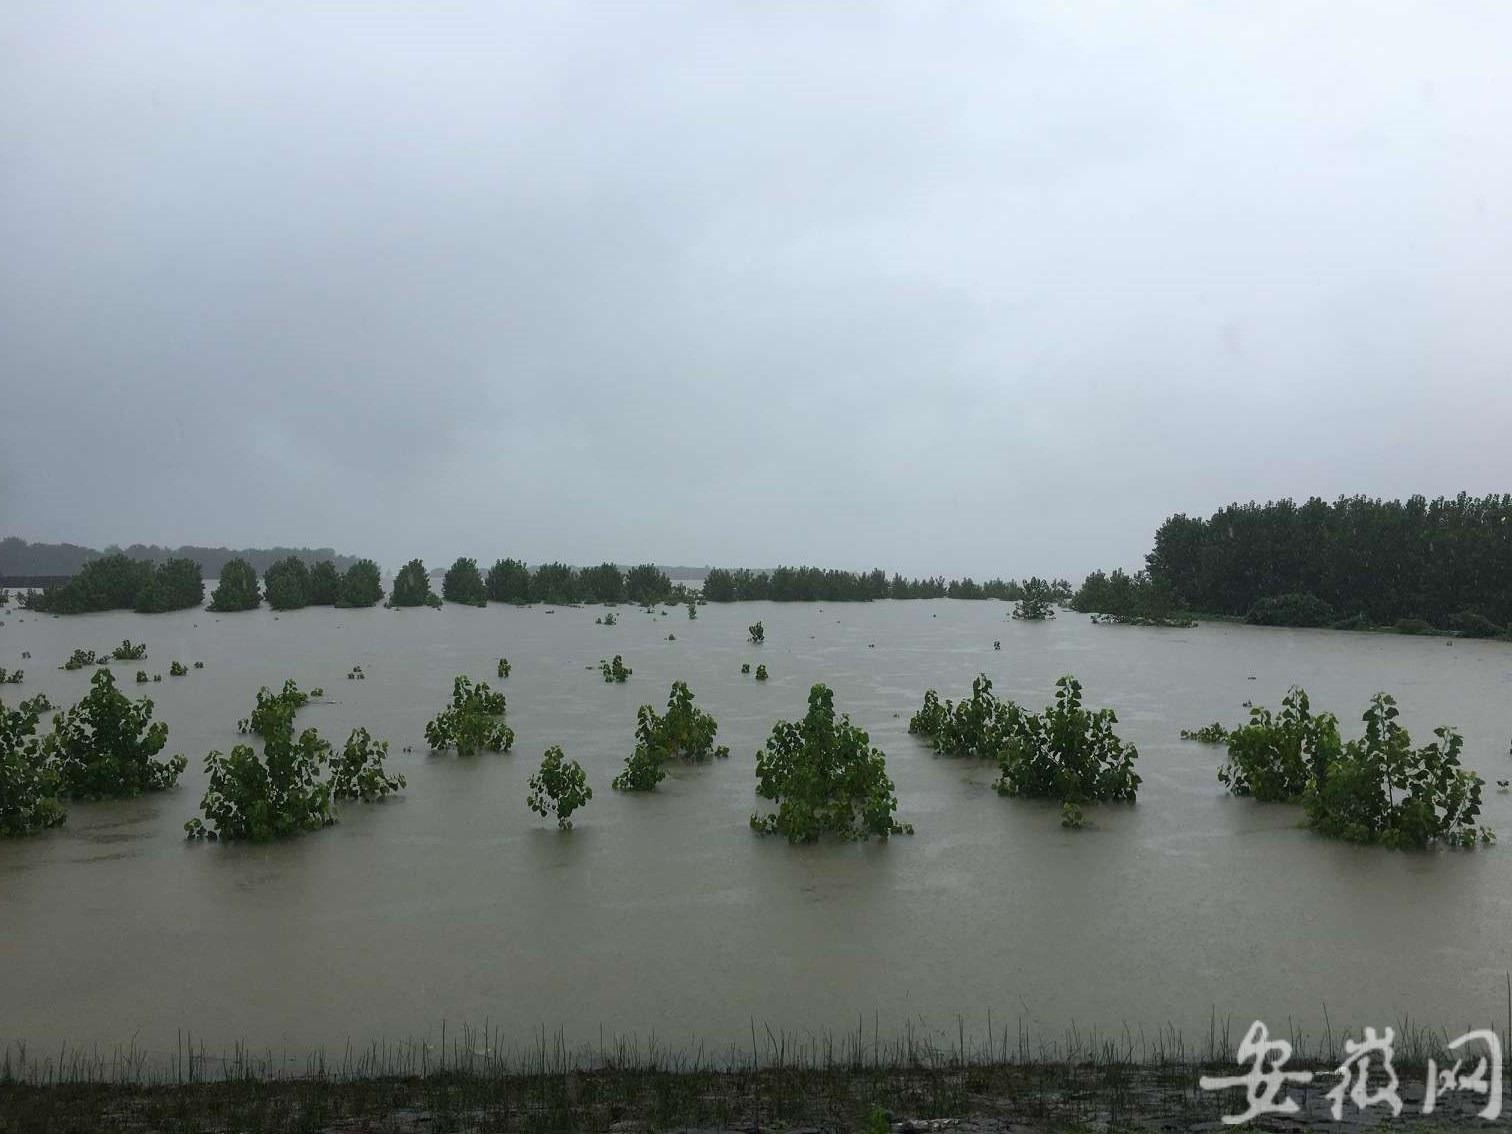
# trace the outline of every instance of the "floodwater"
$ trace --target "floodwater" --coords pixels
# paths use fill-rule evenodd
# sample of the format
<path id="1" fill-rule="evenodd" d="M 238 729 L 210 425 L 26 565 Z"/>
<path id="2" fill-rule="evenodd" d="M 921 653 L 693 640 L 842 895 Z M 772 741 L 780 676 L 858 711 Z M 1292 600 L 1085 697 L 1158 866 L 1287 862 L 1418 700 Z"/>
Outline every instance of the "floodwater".
<path id="1" fill-rule="evenodd" d="M 542 1027 L 575 1045 L 630 1033 L 676 1047 L 750 1042 L 751 1030 L 939 1034 L 1001 1027 L 1059 1037 L 1068 1026 L 1151 1031 L 1169 1024 L 1205 1041 L 1211 1015 L 1309 1031 L 1410 1021 L 1453 1029 L 1504 1026 L 1512 955 L 1512 843 L 1471 852 L 1398 853 L 1326 841 L 1298 827 L 1299 809 L 1226 797 L 1214 775 L 1222 750 L 1178 739 L 1181 727 L 1242 720 L 1244 700 L 1275 705 L 1292 682 L 1339 715 L 1349 736 L 1373 691 L 1394 692 L 1419 743 L 1440 723 L 1465 732 L 1465 763 L 1487 777 L 1485 820 L 1512 841 L 1512 799 L 1493 785 L 1512 774 L 1512 647 L 1497 643 L 1208 624 L 1188 631 L 1096 626 L 1069 611 L 1050 624 L 1012 623 L 1004 603 L 944 601 L 864 604 L 736 604 L 654 615 L 621 606 L 618 627 L 594 625 L 601 608 L 522 608 L 91 615 L 62 619 L 5 610 L 0 665 L 26 669 L 26 684 L 0 689 L 7 702 L 42 691 L 63 705 L 85 692 L 90 673 L 56 669 L 72 649 L 146 640 L 148 660 L 112 664 L 128 694 L 148 693 L 190 766 L 176 790 L 134 801 L 72 805 L 65 828 L 0 845 L 0 1041 L 171 1052 L 182 1029 L 213 1050 L 237 1043 L 285 1053 L 432 1037 L 465 1021 L 522 1044 Z M 198 845 L 182 837 L 203 790 L 203 753 L 232 745 L 257 689 L 291 677 L 328 695 L 298 715 L 337 744 L 358 724 L 391 741 L 390 767 L 409 778 L 403 795 L 380 805 L 346 804 L 336 827 L 269 846 Z M 992 676 L 999 694 L 1039 708 L 1064 672 L 1081 678 L 1089 706 L 1114 706 L 1144 779 L 1137 806 L 1091 807 L 1087 830 L 1062 830 L 1057 806 L 997 797 L 992 767 L 935 757 L 905 730 L 927 687 L 959 698 L 979 671 Z M 797 847 L 751 831 L 755 754 L 775 720 L 800 716 L 817 680 L 885 752 L 911 838 Z M 718 722 L 730 760 L 673 770 L 654 795 L 619 795 L 608 785 L 631 747 L 637 705 L 664 704 L 671 681 L 684 678 Z M 514 664 L 505 682 L 515 751 L 464 759 L 426 753 L 421 731 L 460 673 L 491 681 L 501 654 Z M 552 743 L 585 765 L 595 796 L 566 833 L 526 809 L 527 779 Z M 619 652 L 635 673 L 626 685 L 604 684 L 595 664 Z M 165 675 L 172 659 L 206 664 L 181 679 Z M 765 685 L 739 673 L 743 660 L 769 666 Z M 136 668 L 165 673 L 162 684 L 132 685 Z M 748 645 L 745 627 L 764 621 L 766 645 Z"/>

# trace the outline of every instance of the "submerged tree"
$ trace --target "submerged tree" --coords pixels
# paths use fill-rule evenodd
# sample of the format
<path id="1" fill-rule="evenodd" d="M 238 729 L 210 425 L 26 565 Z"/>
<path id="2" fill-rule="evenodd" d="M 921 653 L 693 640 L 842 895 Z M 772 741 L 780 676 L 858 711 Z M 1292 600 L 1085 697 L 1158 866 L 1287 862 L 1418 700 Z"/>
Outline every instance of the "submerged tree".
<path id="1" fill-rule="evenodd" d="M 184 824 L 188 838 L 263 841 L 322 828 L 335 822 L 334 798 L 378 800 L 405 787 L 404 776 L 389 777 L 383 766 L 388 743 L 375 743 L 364 728 L 353 730 L 341 754 L 333 760 L 331 745 L 313 728 L 294 733 L 294 714 L 301 703 L 298 697 L 268 696 L 264 687 L 250 719 L 257 719 L 256 728 L 245 729 L 263 738 L 263 753 L 246 744 L 236 745 L 228 755 L 213 750 L 204 759 L 208 785 L 200 806 L 205 819 L 193 818 Z M 295 688 L 291 680 L 284 685 L 285 691 Z"/>
<path id="2" fill-rule="evenodd" d="M 1277 715 L 1263 707 L 1251 707 L 1249 722 L 1230 730 L 1224 738 L 1228 746 L 1228 759 L 1218 772 L 1218 779 L 1234 794 L 1269 802 L 1293 802 L 1301 799 L 1311 782 L 1326 774 L 1328 765 L 1343 751 L 1336 717 L 1332 713 L 1312 714 L 1307 693 L 1294 685 L 1288 692 Z"/>
<path id="3" fill-rule="evenodd" d="M 114 660 L 143 660 L 147 655 L 147 648 L 145 643 L 134 644 L 128 639 L 123 639 L 121 645 L 114 648 L 111 655 Z"/>
<path id="4" fill-rule="evenodd" d="M 333 606 L 338 604 L 341 598 L 342 580 L 331 560 L 321 560 L 309 567 L 309 589 L 308 600 L 310 605 L 319 606 Z"/>
<path id="5" fill-rule="evenodd" d="M 565 605 L 579 601 L 578 574 L 569 566 L 560 562 L 539 565 L 532 576 L 530 586 L 531 601 Z"/>
<path id="6" fill-rule="evenodd" d="M 1058 592 L 1052 584 L 1036 576 L 1025 580 L 1022 586 L 1022 596 L 1012 612 L 1012 617 L 1021 620 L 1037 621 L 1055 617 L 1054 604 Z"/>
<path id="7" fill-rule="evenodd" d="M 506 699 L 503 693 L 494 691 L 484 682 L 473 683 L 467 676 L 456 676 L 450 705 L 425 725 L 425 738 L 433 751 L 455 748 L 459 756 L 470 756 L 481 750 L 499 753 L 509 751 L 514 741 L 514 732 L 503 720 L 506 709 Z"/>
<path id="8" fill-rule="evenodd" d="M 52 732 L 44 741 L 48 757 L 55 762 L 62 795 L 84 799 L 124 798 L 172 787 L 186 765 L 184 756 L 176 756 L 165 762 L 152 759 L 166 746 L 168 725 L 152 721 L 153 701 L 144 697 L 134 702 L 118 690 L 110 670 L 101 669 L 91 677 L 91 690 L 77 705 L 54 716 Z"/>
<path id="9" fill-rule="evenodd" d="M 1190 740 L 1206 744 L 1226 744 L 1230 734 L 1228 729 L 1219 722 L 1213 722 L 1209 724 L 1193 729 L 1182 729 L 1180 735 L 1183 740 Z"/>
<path id="10" fill-rule="evenodd" d="M 621 655 L 615 655 L 612 662 L 600 659 L 599 668 L 605 683 L 624 683 L 634 671 L 625 666 Z"/>
<path id="11" fill-rule="evenodd" d="M 628 602 L 639 604 L 648 604 L 664 600 L 671 595 L 673 588 L 668 576 L 656 566 L 649 564 L 643 564 L 632 568 L 626 573 L 625 584 L 625 596 Z"/>
<path id="12" fill-rule="evenodd" d="M 54 762 L 50 759 L 37 733 L 38 711 L 34 704 L 23 701 L 17 709 L 9 709 L 0 701 L 0 837 L 22 836 L 62 824 L 66 818 L 66 811 L 61 801 L 62 788 Z"/>
<path id="13" fill-rule="evenodd" d="M 445 601 L 485 607 L 488 595 L 475 558 L 459 557 L 447 571 L 443 580 L 442 593 Z"/>
<path id="14" fill-rule="evenodd" d="M 422 561 L 417 558 L 406 563 L 395 577 L 389 605 L 393 607 L 416 607 L 429 604 L 436 600 L 431 588 L 428 574 Z"/>
<path id="15" fill-rule="evenodd" d="M 86 562 L 70 580 L 60 587 L 35 595 L 28 604 L 33 608 L 57 614 L 66 614 L 119 609 L 132 609 L 136 604 L 139 595 L 153 579 L 154 569 L 150 561 L 130 557 L 122 553 L 113 553 Z"/>
<path id="16" fill-rule="evenodd" d="M 274 694 L 265 685 L 258 690 L 254 708 L 248 717 L 237 722 L 238 733 L 267 736 L 270 727 L 276 727 L 283 715 L 293 716 L 296 711 L 308 703 L 310 695 L 301 690 L 293 679 L 287 679 L 279 692 Z"/>
<path id="17" fill-rule="evenodd" d="M 1118 568 L 1110 574 L 1097 570 L 1087 576 L 1068 604 L 1073 610 L 1094 615 L 1094 621 L 1101 623 L 1129 623 L 1138 625 L 1183 627 L 1193 625 L 1191 619 L 1173 616 L 1174 599 L 1168 587 L 1157 583 L 1144 570 L 1131 575 Z"/>
<path id="18" fill-rule="evenodd" d="M 156 566 L 146 584 L 136 596 L 134 607 L 139 613 L 156 613 L 197 607 L 204 602 L 204 586 L 199 563 L 189 558 L 171 558 Z"/>
<path id="19" fill-rule="evenodd" d="M 1022 732 L 1025 713 L 1015 702 L 1000 700 L 992 693 L 992 681 L 982 674 L 973 681 L 971 697 L 957 704 L 949 700 L 941 702 L 935 690 L 926 691 L 923 705 L 909 722 L 909 732 L 928 737 L 936 753 L 947 756 L 1000 761 L 1009 743 Z"/>
<path id="20" fill-rule="evenodd" d="M 617 566 L 606 562 L 597 567 L 585 569 L 579 574 L 579 589 L 584 600 L 598 603 L 615 604 L 625 600 L 625 579 Z"/>
<path id="21" fill-rule="evenodd" d="M 379 801 L 406 787 L 406 778 L 402 775 L 389 776 L 384 766 L 389 746 L 387 741 L 375 741 L 364 727 L 353 730 L 342 750 L 330 759 L 330 780 L 332 798 L 339 800 Z"/>
<path id="22" fill-rule="evenodd" d="M 1392 848 L 1423 848 L 1437 843 L 1463 847 L 1495 841 L 1493 831 L 1474 825 L 1481 810 L 1482 778 L 1459 765 L 1464 741 L 1456 730 L 1444 726 L 1433 730 L 1437 741 L 1415 749 L 1406 730 L 1397 721 L 1398 711 L 1391 695 L 1377 692 L 1364 714 L 1365 736 L 1346 745 L 1309 784 L 1303 799 L 1309 825 L 1322 834 L 1361 843 L 1379 843 Z"/>
<path id="23" fill-rule="evenodd" d="M 362 559 L 347 568 L 342 577 L 339 596 L 336 605 L 342 608 L 361 608 L 372 607 L 382 600 L 384 594 L 379 567 L 372 559 Z"/>
<path id="24" fill-rule="evenodd" d="M 651 705 L 642 705 L 638 711 L 636 733 L 637 744 L 631 756 L 627 757 L 624 770 L 611 784 L 617 791 L 651 791 L 665 776 L 664 763 L 674 759 L 698 763 L 729 756 L 728 748 L 713 745 L 719 726 L 710 714 L 694 706 L 694 696 L 685 681 L 674 681 L 668 700 L 666 715 L 657 714 Z"/>
<path id="25" fill-rule="evenodd" d="M 560 829 L 570 829 L 572 825 L 571 815 L 591 800 L 593 793 L 583 769 L 577 761 L 565 759 L 565 754 L 558 745 L 546 749 L 540 769 L 529 779 L 530 793 L 527 800 L 530 809 L 543 817 L 555 817 Z"/>
<path id="26" fill-rule="evenodd" d="M 779 803 L 777 813 L 751 817 L 751 826 L 759 832 L 783 834 L 791 842 L 807 842 L 829 833 L 848 840 L 912 832 L 912 827 L 894 820 L 897 803 L 892 781 L 887 777 L 884 753 L 870 745 L 868 734 L 851 723 L 847 715 L 836 719 L 831 689 L 820 683 L 810 689 L 807 714 L 801 722 L 778 722 L 757 759 L 757 792 L 762 798 Z"/>
<path id="27" fill-rule="evenodd" d="M 530 601 L 530 574 L 528 568 L 520 561 L 513 559 L 500 559 L 487 572 L 486 587 L 487 596 L 490 600 L 524 605 Z"/>
<path id="28" fill-rule="evenodd" d="M 759 645 L 764 643 L 765 636 L 763 623 L 760 620 L 748 627 L 748 638 L 751 643 Z"/>
<path id="29" fill-rule="evenodd" d="M 311 588 L 310 572 L 303 559 L 297 556 L 290 556 L 273 563 L 264 574 L 263 585 L 266 598 L 270 607 L 276 610 L 298 609 L 309 605 Z"/>
<path id="30" fill-rule="evenodd" d="M 231 560 L 222 568 L 216 589 L 212 594 L 209 609 L 218 612 L 236 612 L 255 609 L 260 605 L 261 599 L 256 572 L 245 559 L 237 558 Z"/>
<path id="31" fill-rule="evenodd" d="M 1067 816 L 1076 820 L 1066 825 L 1080 826 L 1080 805 L 1091 802 L 1135 800 L 1141 779 L 1133 769 L 1138 753 L 1134 745 L 1121 740 L 1112 729 L 1118 718 L 1111 708 L 1092 711 L 1083 708 L 1080 682 L 1068 674 L 1057 681 L 1056 702 L 1041 714 L 1022 713 L 1015 734 L 1007 742 L 1000 758 L 1000 776 L 995 786 L 1000 794 L 1055 799 L 1071 806 Z"/>

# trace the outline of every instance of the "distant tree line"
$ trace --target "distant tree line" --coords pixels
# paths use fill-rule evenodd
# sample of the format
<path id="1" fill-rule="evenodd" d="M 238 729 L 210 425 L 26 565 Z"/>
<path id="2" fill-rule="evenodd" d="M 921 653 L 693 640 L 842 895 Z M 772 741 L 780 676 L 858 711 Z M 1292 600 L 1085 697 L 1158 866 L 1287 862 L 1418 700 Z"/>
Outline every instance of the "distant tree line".
<path id="1" fill-rule="evenodd" d="M 895 573 L 890 579 L 882 569 L 861 573 L 811 567 L 779 567 L 771 571 L 710 569 L 703 583 L 703 597 L 712 602 L 767 600 L 772 601 L 828 601 L 832 602 L 938 598 L 1020 600 L 1025 593 L 1023 584 L 1012 580 L 993 579 L 979 584 L 970 578 L 946 581 L 943 577 L 907 579 Z M 1055 601 L 1068 601 L 1073 591 L 1065 579 L 1049 584 Z"/>
<path id="2" fill-rule="evenodd" d="M 1176 601 L 1168 586 L 1156 583 L 1146 570 L 1131 575 L 1119 568 L 1109 573 L 1095 571 L 1087 576 L 1068 604 L 1073 610 L 1114 616 L 1134 620 L 1165 620 L 1171 617 L 1176 607 Z"/>
<path id="3" fill-rule="evenodd" d="M 516 558 L 499 559 L 484 573 L 475 558 L 459 557 L 445 573 L 438 596 L 422 559 L 409 560 L 396 574 L 387 605 L 397 608 L 440 605 L 444 601 L 480 606 L 490 601 L 517 604 L 635 603 L 640 604 L 691 602 L 695 593 L 651 563 L 624 569 L 610 562 L 580 569 L 557 561 L 530 567 Z M 1066 603 L 1073 593 L 1067 580 L 1035 580 L 909 579 L 877 569 L 867 573 L 809 567 L 779 567 L 769 571 L 710 569 L 703 583 L 703 598 L 715 602 L 766 600 L 791 602 L 945 598 L 1023 601 L 1031 590 L 1045 602 Z M 378 566 L 370 559 L 350 560 L 344 570 L 332 559 L 309 562 L 303 555 L 290 555 L 269 563 L 261 573 L 249 559 L 233 558 L 221 566 L 208 609 L 221 613 L 257 609 L 265 600 L 275 611 L 322 605 L 372 607 L 385 598 Z M 86 561 L 68 584 L 26 596 L 28 607 L 60 614 L 114 609 L 171 610 L 201 605 L 205 596 L 199 564 L 184 557 L 156 564 L 118 552 Z"/>
<path id="4" fill-rule="evenodd" d="M 537 565 L 532 572 L 522 561 L 510 558 L 497 560 L 485 575 L 484 588 L 488 600 L 518 604 L 535 603 L 565 604 L 572 603 L 628 603 L 647 604 L 672 601 L 687 596 L 687 589 L 680 584 L 674 584 L 660 568 L 650 564 L 642 564 L 623 571 L 617 565 L 607 562 L 595 567 L 576 569 L 559 562 Z"/>
<path id="5" fill-rule="evenodd" d="M 260 596 L 256 572 L 246 560 L 234 560 L 225 567 L 209 608 L 216 611 L 237 611 L 257 608 L 263 596 L 274 610 L 288 610 L 311 606 L 333 606 L 345 608 L 361 608 L 375 606 L 384 596 L 379 567 L 372 559 L 354 560 L 341 572 L 332 561 L 323 560 L 307 566 L 304 560 L 296 556 L 290 556 L 271 565 L 264 574 Z"/>
<path id="6" fill-rule="evenodd" d="M 1361 628 L 1391 625 L 1406 631 L 1451 630 L 1478 637 L 1504 633 L 1512 619 L 1512 495 L 1473 497 L 1463 493 L 1453 498 L 1384 500 L 1360 496 L 1342 497 L 1331 504 L 1315 496 L 1300 505 L 1291 500 L 1229 505 L 1205 520 L 1179 513 L 1160 526 L 1144 573 L 1089 576 L 1072 604 L 1078 609 L 1120 613 L 1117 603 L 1172 609 L 1241 617 L 1260 624 Z"/>
<path id="7" fill-rule="evenodd" d="M 112 544 L 103 551 L 68 543 L 52 544 L 28 541 L 15 537 L 0 539 L 0 575 L 74 575 L 88 562 L 108 556 L 123 555 L 134 560 L 159 563 L 172 559 L 189 559 L 196 563 L 205 577 L 218 578 L 228 563 L 235 559 L 246 560 L 260 575 L 277 562 L 293 556 L 310 564 L 329 560 L 338 571 L 343 571 L 357 561 L 356 557 L 338 554 L 330 548 L 285 547 L 236 549 L 187 545 L 175 548 L 137 543 L 124 548 Z"/>
<path id="8" fill-rule="evenodd" d="M 195 607 L 204 601 L 204 586 L 199 565 L 189 558 L 174 558 L 155 564 L 118 553 L 88 560 L 67 584 L 41 592 L 33 592 L 23 597 L 23 604 L 29 608 L 63 614 L 120 609 L 134 609 L 140 612 L 153 613 Z"/>
<path id="9" fill-rule="evenodd" d="M 149 614 L 201 606 L 206 596 L 199 564 L 188 558 L 174 558 L 156 564 L 121 554 L 111 554 L 87 561 L 65 585 L 24 595 L 22 601 L 27 608 L 61 615 L 127 608 Z M 309 567 L 296 555 L 274 562 L 268 569 L 260 590 L 257 572 L 247 560 L 233 559 L 223 566 L 208 609 L 219 612 L 250 610 L 260 606 L 264 595 L 274 609 L 293 609 L 309 605 L 372 606 L 383 598 L 378 566 L 371 560 L 355 560 L 340 574 L 332 561 L 322 560 Z"/>

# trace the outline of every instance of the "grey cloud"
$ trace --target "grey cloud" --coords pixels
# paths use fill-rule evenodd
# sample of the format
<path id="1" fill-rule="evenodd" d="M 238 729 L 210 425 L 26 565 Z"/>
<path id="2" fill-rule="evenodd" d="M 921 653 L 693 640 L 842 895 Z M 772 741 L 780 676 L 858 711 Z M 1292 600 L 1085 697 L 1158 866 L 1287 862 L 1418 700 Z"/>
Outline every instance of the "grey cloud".
<path id="1" fill-rule="evenodd" d="M 1165 514 L 1287 494 L 1491 491 L 1507 487 L 1511 152 L 1503 52 L 1512 16 L 1502 5 L 638 5 L 209 5 L 27 4 L 0 42 L 0 241 L 8 252 L 0 283 L 0 510 L 6 531 L 47 540 L 330 544 L 395 562 L 410 555 L 826 564 L 1004 576 L 1136 564 Z"/>

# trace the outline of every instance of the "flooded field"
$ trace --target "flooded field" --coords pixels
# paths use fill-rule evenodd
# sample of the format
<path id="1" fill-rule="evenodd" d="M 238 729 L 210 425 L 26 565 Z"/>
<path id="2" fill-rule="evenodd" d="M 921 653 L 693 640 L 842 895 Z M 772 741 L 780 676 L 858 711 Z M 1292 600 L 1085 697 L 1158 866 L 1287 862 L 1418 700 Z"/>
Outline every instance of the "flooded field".
<path id="1" fill-rule="evenodd" d="M 72 649 L 146 640 L 148 660 L 112 664 L 127 693 L 150 695 L 190 768 L 174 791 L 123 803 L 73 804 L 63 829 L 0 844 L 0 1042 L 173 1050 L 184 1028 L 212 1050 L 239 1042 L 298 1058 L 313 1048 L 431 1038 L 466 1021 L 522 1044 L 543 1027 L 574 1045 L 632 1033 L 677 1047 L 750 1045 L 751 1029 L 938 1034 L 953 1043 L 959 1026 L 1059 1036 L 1070 1026 L 1151 1032 L 1167 1024 L 1205 1041 L 1212 1015 L 1306 1030 L 1410 1022 L 1453 1029 L 1505 1026 L 1512 951 L 1512 799 L 1493 786 L 1512 773 L 1512 648 L 1498 643 L 1209 624 L 1188 631 L 1095 626 L 1068 612 L 1050 624 L 1011 623 L 1004 603 L 935 601 L 837 605 L 736 604 L 654 615 L 621 606 L 618 627 L 594 625 L 603 608 L 473 608 L 47 617 L 7 610 L 0 633 L 0 665 L 26 669 L 26 683 L 2 690 L 7 703 L 42 691 L 64 706 L 85 692 L 90 673 L 57 670 Z M 1484 819 L 1505 842 L 1473 852 L 1399 853 L 1326 841 L 1298 827 L 1300 809 L 1227 797 L 1213 775 L 1222 750 L 1179 740 L 1181 727 L 1242 720 L 1244 700 L 1274 705 L 1297 682 L 1353 736 L 1370 693 L 1392 691 L 1418 744 L 1440 723 L 1465 732 L 1465 763 L 1488 780 Z M 409 789 L 383 805 L 346 805 L 335 828 L 267 847 L 186 843 L 182 823 L 197 813 L 205 751 L 232 746 L 258 686 L 291 678 L 328 694 L 297 717 L 338 743 L 358 724 L 387 739 Z M 905 727 L 927 687 L 958 698 L 985 671 L 1001 695 L 1040 708 L 1064 672 L 1080 677 L 1090 705 L 1115 707 L 1144 779 L 1137 806 L 1088 807 L 1088 829 L 1062 830 L 1058 806 L 998 798 L 992 768 L 934 757 Z M 918 832 L 883 843 L 797 847 L 751 832 L 755 754 L 776 719 L 801 717 L 809 684 L 821 680 L 887 755 L 903 819 Z M 675 767 L 653 795 L 620 795 L 608 786 L 632 746 L 637 705 L 664 704 L 672 680 L 687 679 L 733 755 L 704 767 Z M 515 751 L 466 759 L 426 753 L 421 731 L 461 673 L 491 681 L 500 655 L 514 666 L 505 682 Z M 552 743 L 585 765 L 595 796 L 564 833 L 526 809 L 526 781 Z M 596 663 L 618 652 L 635 673 L 625 685 L 603 683 Z M 206 663 L 181 679 L 166 676 L 171 660 Z M 739 673 L 744 661 L 768 665 L 766 684 Z M 132 685 L 136 668 L 165 674 L 162 684 Z M 746 625 L 762 619 L 765 645 L 746 644 Z"/>

